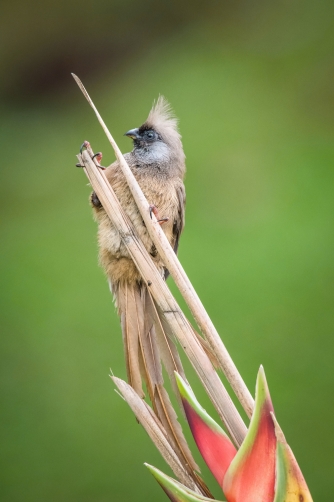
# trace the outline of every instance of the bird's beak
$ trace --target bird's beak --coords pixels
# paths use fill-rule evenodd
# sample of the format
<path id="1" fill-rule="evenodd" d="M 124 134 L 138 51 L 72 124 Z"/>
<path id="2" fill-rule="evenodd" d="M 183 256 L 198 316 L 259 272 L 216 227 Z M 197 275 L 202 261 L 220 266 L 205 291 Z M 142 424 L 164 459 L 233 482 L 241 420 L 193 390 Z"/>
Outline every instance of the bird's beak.
<path id="1" fill-rule="evenodd" d="M 140 138 L 139 131 L 139 129 L 137 128 L 130 130 L 124 134 L 124 135 L 129 137 L 135 140 Z"/>

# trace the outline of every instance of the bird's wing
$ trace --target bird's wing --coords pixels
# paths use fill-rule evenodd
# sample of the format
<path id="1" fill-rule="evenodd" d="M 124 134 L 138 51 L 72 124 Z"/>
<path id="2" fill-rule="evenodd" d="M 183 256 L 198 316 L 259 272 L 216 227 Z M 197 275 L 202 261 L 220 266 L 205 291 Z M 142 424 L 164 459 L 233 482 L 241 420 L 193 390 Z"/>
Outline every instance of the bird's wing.
<path id="1" fill-rule="evenodd" d="M 177 255 L 178 249 L 180 236 L 183 230 L 185 223 L 185 209 L 186 199 L 185 188 L 183 184 L 178 186 L 176 190 L 178 201 L 178 215 L 174 222 L 173 226 L 174 244 L 174 250 Z"/>
<path id="2" fill-rule="evenodd" d="M 178 209 L 177 216 L 173 223 L 173 235 L 174 239 L 173 248 L 176 255 L 178 251 L 179 240 L 185 224 L 185 209 L 186 199 L 185 188 L 183 184 L 176 188 L 176 192 L 178 201 Z M 166 281 L 169 275 L 169 271 L 166 267 L 164 270 L 164 277 Z"/>

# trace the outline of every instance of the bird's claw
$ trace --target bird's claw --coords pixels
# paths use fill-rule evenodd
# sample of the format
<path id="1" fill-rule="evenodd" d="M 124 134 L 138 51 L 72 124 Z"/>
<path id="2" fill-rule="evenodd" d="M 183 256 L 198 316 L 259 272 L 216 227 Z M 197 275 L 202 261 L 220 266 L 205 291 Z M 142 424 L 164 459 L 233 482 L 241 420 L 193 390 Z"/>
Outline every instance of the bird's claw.
<path id="1" fill-rule="evenodd" d="M 157 220 L 160 225 L 169 221 L 169 218 L 167 217 L 163 218 Z"/>
<path id="2" fill-rule="evenodd" d="M 97 165 L 100 169 L 104 170 L 107 168 L 103 166 L 102 167 L 100 163 L 101 163 L 102 157 L 102 155 L 103 157 L 102 152 L 97 152 L 97 153 L 93 155 L 92 159 L 96 158 L 96 160 L 98 163 L 98 165 Z"/>
<path id="3" fill-rule="evenodd" d="M 93 161 L 96 157 L 97 164 L 96 162 L 96 166 L 103 170 L 107 169 L 105 167 L 100 165 L 100 163 L 102 159 L 102 152 L 97 152 L 97 153 L 93 155 L 92 159 Z M 88 141 L 84 141 L 80 148 L 80 154 L 82 155 L 84 149 L 86 149 L 90 148 L 90 144 Z M 80 163 L 77 163 L 76 166 L 81 168 L 86 167 Z"/>
<path id="4" fill-rule="evenodd" d="M 151 219 L 152 219 L 152 213 L 154 214 L 157 219 L 157 222 L 161 225 L 166 222 L 170 220 L 169 219 L 168 217 L 164 218 L 159 218 L 158 210 L 156 206 L 154 205 L 150 205 L 149 207 L 149 211 Z"/>
<path id="5" fill-rule="evenodd" d="M 84 148 L 86 149 L 90 147 L 90 143 L 88 141 L 84 141 L 80 148 L 80 154 L 82 154 Z"/>
<path id="6" fill-rule="evenodd" d="M 94 154 L 92 158 L 92 159 L 96 158 L 96 159 L 100 164 L 100 162 L 102 159 L 102 152 L 98 152 Z"/>
<path id="7" fill-rule="evenodd" d="M 152 214 L 154 214 L 157 218 L 158 211 L 156 206 L 154 205 L 149 205 L 149 212 L 151 220 L 152 218 Z"/>
<path id="8" fill-rule="evenodd" d="M 90 143 L 88 141 L 84 141 L 80 148 L 80 154 L 82 155 L 84 148 L 87 149 L 89 146 L 90 148 Z M 85 166 L 79 162 L 80 163 L 76 163 L 76 167 L 80 168 L 84 168 Z"/>

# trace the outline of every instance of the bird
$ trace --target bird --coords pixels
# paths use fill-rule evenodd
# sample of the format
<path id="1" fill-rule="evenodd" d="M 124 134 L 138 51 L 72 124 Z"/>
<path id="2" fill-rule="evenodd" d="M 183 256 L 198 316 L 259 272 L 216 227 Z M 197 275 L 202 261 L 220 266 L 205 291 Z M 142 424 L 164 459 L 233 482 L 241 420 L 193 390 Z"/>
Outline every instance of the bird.
<path id="1" fill-rule="evenodd" d="M 175 450 L 186 469 L 202 487 L 203 492 L 208 493 L 196 471 L 200 471 L 190 451 L 164 385 L 162 363 L 170 378 L 173 389 L 178 393 L 174 374 L 175 370 L 185 378 L 181 360 L 174 342 L 174 338 L 163 316 L 130 256 L 119 233 L 106 213 L 95 192 L 89 197 L 98 226 L 99 260 L 106 274 L 120 319 L 124 348 L 128 382 L 142 399 L 146 398 L 143 386 L 144 382 L 154 411 L 164 428 Z M 186 200 L 184 178 L 186 169 L 184 152 L 178 127 L 178 122 L 168 102 L 163 96 L 159 96 L 151 109 L 147 118 L 141 126 L 130 130 L 124 134 L 134 142 L 132 151 L 123 155 L 139 184 L 173 249 L 177 253 L 181 234 L 185 224 L 185 204 Z M 162 277 L 166 280 L 168 272 L 151 239 L 123 174 L 118 159 L 103 171 L 122 207 L 134 226 L 137 233 Z M 103 156 L 100 152 L 96 155 L 99 162 Z"/>
<path id="2" fill-rule="evenodd" d="M 128 381 L 140 396 L 144 397 L 142 386 L 142 376 L 145 381 L 150 397 L 154 392 L 154 383 L 161 380 L 159 363 L 162 356 L 157 348 L 157 323 L 162 330 L 165 324 L 140 274 L 130 256 L 121 236 L 106 213 L 95 192 L 92 192 L 90 199 L 98 226 L 99 259 L 107 277 L 121 321 L 125 352 Z M 177 121 L 168 102 L 162 95 L 158 99 L 153 105 L 146 120 L 139 128 L 131 129 L 124 134 L 133 140 L 133 150 L 125 154 L 124 157 L 141 188 L 176 254 L 185 222 L 185 189 L 184 185 L 185 165 L 185 158 Z M 113 190 L 162 277 L 166 278 L 168 273 L 151 239 L 117 160 L 105 169 L 104 173 Z M 181 360 L 174 361 L 175 370 L 181 370 Z M 150 342 L 151 350 L 146 350 L 146 338 L 151 338 Z M 169 334 L 165 341 L 172 347 L 172 338 Z M 146 372 L 141 368 L 142 363 L 150 368 Z"/>
<path id="3" fill-rule="evenodd" d="M 184 185 L 185 165 L 185 157 L 177 124 L 177 120 L 172 113 L 170 106 L 166 99 L 160 96 L 152 108 L 146 121 L 138 128 L 129 130 L 125 135 L 133 140 L 133 150 L 123 155 L 151 206 L 151 210 L 158 216 L 162 216 L 160 223 L 171 245 L 177 254 L 180 236 L 183 230 L 185 222 L 185 189 Z M 91 196 L 91 201 L 99 227 L 98 234 L 100 261 L 105 271 L 114 293 L 117 297 L 118 285 L 125 283 L 132 284 L 141 282 L 141 277 L 135 265 L 131 259 L 119 234 L 110 221 L 97 198 L 94 192 Z M 162 276 L 166 277 L 168 273 L 152 242 L 147 230 L 123 175 L 118 160 L 105 169 L 105 174 L 123 208 L 135 227 L 139 237 L 150 254 Z"/>

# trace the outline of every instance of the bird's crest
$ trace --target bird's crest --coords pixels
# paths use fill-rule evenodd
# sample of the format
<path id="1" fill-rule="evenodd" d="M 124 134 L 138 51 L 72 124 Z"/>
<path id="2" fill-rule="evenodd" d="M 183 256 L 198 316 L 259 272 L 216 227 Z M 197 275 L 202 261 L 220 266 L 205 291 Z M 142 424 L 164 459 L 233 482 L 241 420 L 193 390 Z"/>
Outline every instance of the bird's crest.
<path id="1" fill-rule="evenodd" d="M 178 130 L 178 121 L 173 112 L 170 105 L 164 96 L 159 96 L 156 102 L 154 102 L 151 110 L 146 121 L 145 122 L 142 127 L 154 129 L 163 139 L 167 143 L 171 146 L 176 148 L 181 146 L 181 136 Z"/>

